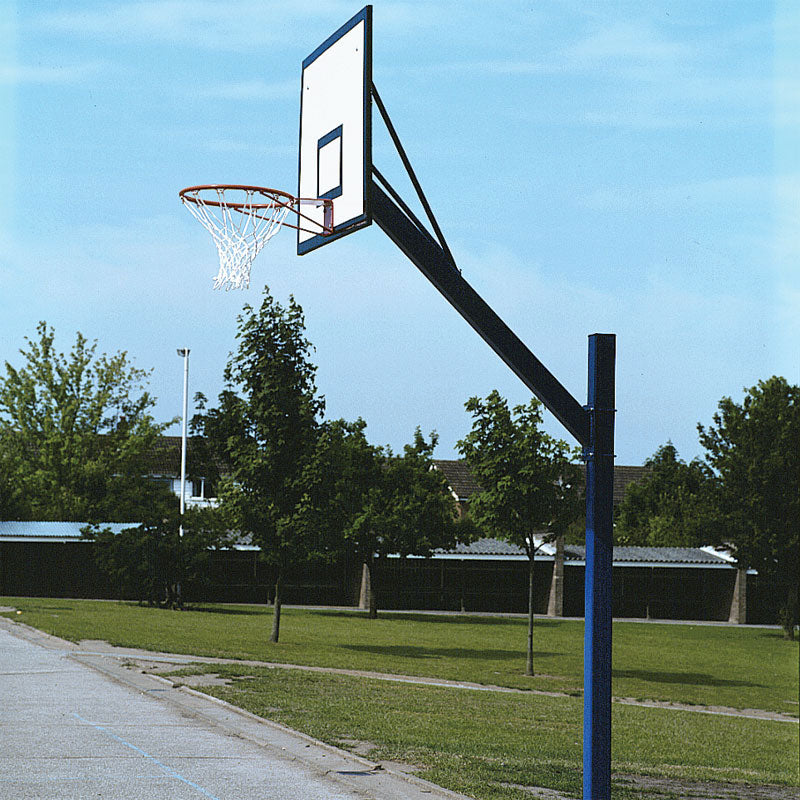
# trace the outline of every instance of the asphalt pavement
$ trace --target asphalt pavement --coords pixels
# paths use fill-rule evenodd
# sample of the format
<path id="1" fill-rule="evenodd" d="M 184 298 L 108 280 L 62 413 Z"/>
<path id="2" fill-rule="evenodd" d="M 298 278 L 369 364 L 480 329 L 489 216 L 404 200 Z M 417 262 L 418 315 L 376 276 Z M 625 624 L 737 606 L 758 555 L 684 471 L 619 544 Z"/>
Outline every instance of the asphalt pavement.
<path id="1" fill-rule="evenodd" d="M 173 687 L 170 682 L 126 667 L 118 658 L 84 652 L 78 646 L 0 617 L 0 800 L 162 800 L 424 800 L 457 800 L 463 797 L 390 767 L 363 759 L 247 713 L 191 689 Z"/>

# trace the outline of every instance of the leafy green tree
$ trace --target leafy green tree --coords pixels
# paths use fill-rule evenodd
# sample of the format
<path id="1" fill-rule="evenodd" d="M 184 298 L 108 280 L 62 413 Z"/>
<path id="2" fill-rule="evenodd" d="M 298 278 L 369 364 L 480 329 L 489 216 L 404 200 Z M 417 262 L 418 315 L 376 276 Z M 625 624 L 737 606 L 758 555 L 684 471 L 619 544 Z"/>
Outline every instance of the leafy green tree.
<path id="1" fill-rule="evenodd" d="M 365 434 L 366 423 L 361 419 L 351 423 L 341 419 L 321 423 L 314 449 L 305 467 L 302 478 L 305 490 L 298 508 L 298 528 L 304 541 L 308 543 L 313 559 L 330 561 L 341 555 L 348 545 L 345 535 L 363 509 L 368 493 L 380 484 L 382 476 L 382 449 L 369 444 Z"/>
<path id="2" fill-rule="evenodd" d="M 380 561 L 392 553 L 402 557 L 413 555 L 429 557 L 436 548 L 452 548 L 465 527 L 457 524 L 455 502 L 447 487 L 445 476 L 432 468 L 432 456 L 439 437 L 433 431 L 428 442 L 417 427 L 412 444 L 405 445 L 403 455 L 394 455 L 388 447 L 383 455 L 378 473 L 372 473 L 373 485 L 365 492 L 362 508 L 344 533 L 357 553 L 368 566 L 370 579 L 369 606 L 369 618 L 377 618 L 377 596 L 375 590 Z"/>
<path id="3" fill-rule="evenodd" d="M 470 514 L 478 525 L 494 537 L 513 543 L 524 550 L 529 560 L 528 629 L 526 675 L 533 675 L 534 561 L 537 548 L 534 534 L 550 534 L 544 538 L 554 539 L 564 535 L 570 525 L 581 513 L 581 478 L 579 468 L 573 461 L 577 454 L 565 442 L 555 439 L 542 430 L 542 404 L 534 398 L 527 404 L 510 409 L 506 400 L 495 390 L 484 400 L 473 396 L 464 405 L 473 417 L 472 430 L 457 445 L 482 490 L 470 498 Z"/>
<path id="4" fill-rule="evenodd" d="M 798 603 L 800 512 L 800 386 L 790 385 L 785 378 L 773 376 L 746 391 L 743 403 L 737 403 L 727 396 L 720 401 L 711 426 L 698 425 L 700 441 L 707 452 L 705 458 L 713 474 L 713 533 L 717 539 L 731 544 L 740 567 L 753 568 L 773 585 L 775 594 L 782 598 L 780 615 L 786 638 L 793 639 L 798 616 Z"/>
<path id="5" fill-rule="evenodd" d="M 149 412 L 155 402 L 145 388 L 149 372 L 133 367 L 124 351 L 111 356 L 97 354 L 97 341 L 91 343 L 79 332 L 69 355 L 56 350 L 54 329 L 40 321 L 36 340 L 26 339 L 27 346 L 20 351 L 24 363 L 17 367 L 5 362 L 5 375 L 0 378 L 0 485 L 5 484 L 6 494 L 2 502 L 4 516 L 18 519 L 68 521 L 128 521 L 138 519 L 157 502 L 166 503 L 169 490 L 148 479 L 148 457 L 158 437 L 172 422 L 156 423 Z"/>
<path id="6" fill-rule="evenodd" d="M 11 455 L 6 449 L 6 445 L 0 436 L 0 519 L 7 520 L 16 520 L 23 519 L 26 515 L 23 510 L 24 506 L 18 485 L 13 481 L 12 474 L 13 467 Z"/>
<path id="7" fill-rule="evenodd" d="M 669 441 L 656 451 L 644 464 L 650 471 L 642 481 L 628 487 L 625 497 L 618 507 L 614 534 L 616 543 L 620 545 L 694 547 L 711 544 L 704 521 L 709 477 L 707 468 L 697 459 L 688 464 L 680 458 L 676 449 Z"/>
<path id="8" fill-rule="evenodd" d="M 305 337 L 303 310 L 292 296 L 285 308 L 266 290 L 259 310 L 246 305 L 238 320 L 238 350 L 231 355 L 224 373 L 225 387 L 219 398 L 219 406 L 199 416 L 198 426 L 209 439 L 230 474 L 221 483 L 219 497 L 234 526 L 243 533 L 248 533 L 261 550 L 263 556 L 276 570 L 273 623 L 270 640 L 277 643 L 279 636 L 283 581 L 289 565 L 306 560 L 314 549 L 304 517 L 306 498 L 305 471 L 315 451 L 325 400 L 318 396 L 315 381 L 316 367 L 310 362 L 311 344 Z"/>
<path id="9" fill-rule="evenodd" d="M 115 534 L 107 528 L 88 526 L 82 535 L 95 542 L 95 557 L 100 570 L 107 575 L 119 598 L 135 598 L 140 602 L 172 608 L 183 608 L 188 585 L 198 591 L 207 583 L 208 567 L 211 549 L 226 546 L 227 526 L 224 517 L 218 509 L 196 509 L 188 508 L 182 518 L 177 510 L 170 509 L 163 518 L 153 514 L 146 522 Z M 181 525 L 185 535 L 180 536 Z"/>

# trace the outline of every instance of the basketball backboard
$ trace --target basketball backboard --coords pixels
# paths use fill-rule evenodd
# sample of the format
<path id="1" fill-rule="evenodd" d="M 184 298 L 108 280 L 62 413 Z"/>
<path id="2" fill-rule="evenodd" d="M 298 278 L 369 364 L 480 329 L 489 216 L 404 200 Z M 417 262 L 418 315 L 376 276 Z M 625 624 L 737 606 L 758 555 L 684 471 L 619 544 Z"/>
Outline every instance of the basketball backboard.
<path id="1" fill-rule="evenodd" d="M 324 234 L 298 229 L 297 252 L 302 255 L 372 223 L 369 194 L 372 166 L 371 145 L 372 31 L 372 6 L 366 6 L 317 48 L 302 63 L 298 197 L 333 199 L 333 232 Z M 313 219 L 319 218 L 320 228 L 323 220 L 323 209 L 307 203 L 302 211 Z"/>

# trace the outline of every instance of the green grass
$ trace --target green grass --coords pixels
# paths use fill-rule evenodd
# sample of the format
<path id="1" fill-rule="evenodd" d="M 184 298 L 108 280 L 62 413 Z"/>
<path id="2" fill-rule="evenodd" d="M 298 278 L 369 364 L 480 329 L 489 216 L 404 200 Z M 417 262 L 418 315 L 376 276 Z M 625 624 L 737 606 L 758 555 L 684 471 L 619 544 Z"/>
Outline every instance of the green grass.
<path id="1" fill-rule="evenodd" d="M 22 611 L 5 615 L 69 640 L 101 639 L 119 645 L 171 652 L 414 675 L 512 687 L 556 690 L 568 696 L 490 692 L 388 682 L 368 678 L 237 665 L 196 665 L 180 674 L 216 672 L 235 679 L 230 686 L 205 688 L 208 693 L 333 744 L 350 748 L 368 742 L 370 759 L 400 761 L 416 765 L 425 779 L 483 800 L 531 800 L 523 786 L 540 786 L 580 795 L 583 624 L 564 620 L 536 620 L 536 678 L 523 676 L 526 620 L 515 618 L 393 614 L 371 621 L 361 612 L 285 608 L 279 645 L 267 643 L 272 611 L 258 606 L 215 606 L 183 612 L 146 608 L 131 603 L 31 598 L 0 598 L 0 603 Z M 614 627 L 614 696 L 763 709 L 797 714 L 797 644 L 783 641 L 779 631 L 730 627 L 617 623 Z M 613 769 L 618 774 L 690 780 L 797 785 L 798 724 L 614 704 L 613 711 Z M 613 795 L 619 800 L 664 797 L 645 788 L 623 785 L 619 776 Z"/>
<path id="2" fill-rule="evenodd" d="M 180 653 L 385 672 L 450 679 L 517 688 L 532 688 L 578 694 L 582 693 L 583 623 L 563 620 L 536 620 L 535 632 L 534 679 L 524 676 L 526 621 L 518 618 L 386 614 L 375 621 L 356 611 L 284 609 L 279 644 L 268 643 L 272 610 L 253 606 L 211 606 L 204 610 L 176 612 L 117 602 L 0 597 L 0 604 L 15 606 L 24 613 L 13 618 L 69 640 L 102 639 L 117 645 Z M 613 694 L 620 697 L 798 713 L 798 644 L 784 641 L 779 630 L 712 626 L 619 622 L 614 625 Z"/>
<path id="3" fill-rule="evenodd" d="M 420 775 L 443 786 L 487 800 L 530 799 L 530 794 L 507 785 L 540 786 L 580 795 L 581 731 L 582 701 L 578 698 L 475 691 L 393 683 L 347 676 L 248 667 L 206 665 L 169 674 L 178 683 L 181 675 L 213 672 L 235 679 L 230 687 L 205 687 L 208 693 L 338 746 L 353 747 L 355 741 L 371 744 L 370 759 L 399 761 L 420 767 Z M 797 727 L 793 724 L 629 706 L 613 706 L 613 771 L 691 780 L 792 784 L 797 782 Z M 614 797 L 641 797 L 647 795 L 617 787 Z"/>

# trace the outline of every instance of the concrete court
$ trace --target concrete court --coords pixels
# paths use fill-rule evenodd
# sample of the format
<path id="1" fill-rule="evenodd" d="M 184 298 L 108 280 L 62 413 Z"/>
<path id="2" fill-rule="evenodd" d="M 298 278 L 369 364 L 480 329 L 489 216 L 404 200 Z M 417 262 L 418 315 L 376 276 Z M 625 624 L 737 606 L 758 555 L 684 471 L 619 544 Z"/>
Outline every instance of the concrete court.
<path id="1" fill-rule="evenodd" d="M 162 800 L 366 800 L 452 800 L 463 797 L 320 743 L 276 724 L 269 723 L 196 692 L 172 688 L 168 682 L 124 668 L 118 660 L 79 652 L 76 646 L 0 617 L 0 800 Z"/>

